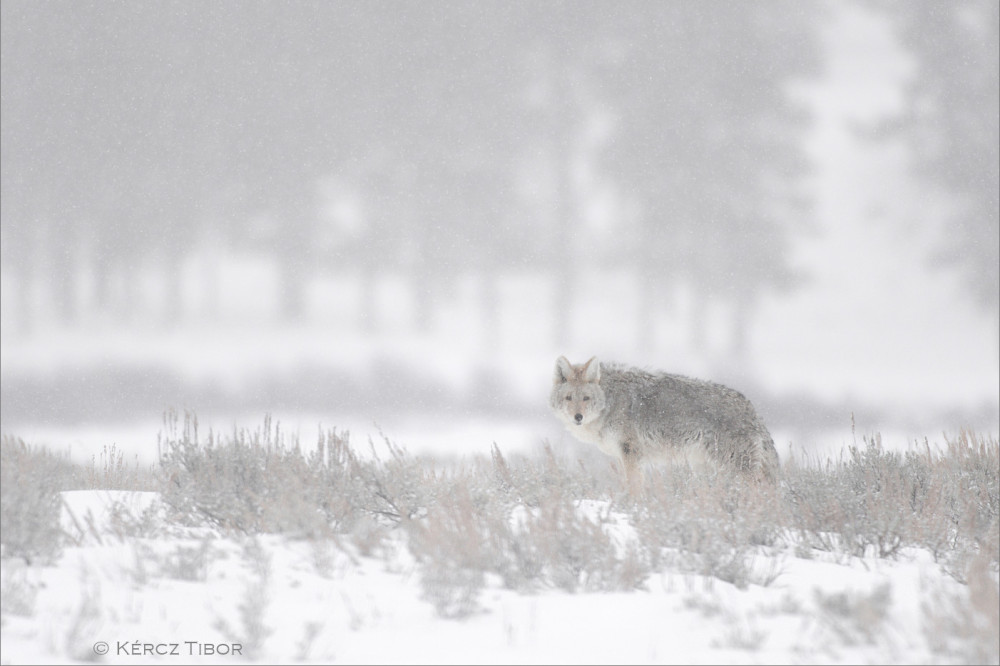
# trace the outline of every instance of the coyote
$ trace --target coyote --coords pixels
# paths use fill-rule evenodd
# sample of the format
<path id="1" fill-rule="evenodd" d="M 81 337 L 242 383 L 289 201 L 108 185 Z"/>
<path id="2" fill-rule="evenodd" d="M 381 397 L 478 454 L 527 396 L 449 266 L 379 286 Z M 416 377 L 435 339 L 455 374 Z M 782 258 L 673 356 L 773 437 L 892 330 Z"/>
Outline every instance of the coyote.
<path id="1" fill-rule="evenodd" d="M 640 463 L 649 460 L 686 462 L 696 468 L 710 464 L 763 481 L 776 482 L 779 463 L 777 453 L 768 431 L 747 399 L 740 393 L 720 384 L 673 374 L 655 373 L 613 364 L 601 364 L 595 356 L 584 364 L 574 366 L 563 356 L 556 363 L 550 405 L 556 415 L 578 440 L 596 444 L 603 452 L 621 459 L 630 493 L 638 491 L 641 480 Z"/>

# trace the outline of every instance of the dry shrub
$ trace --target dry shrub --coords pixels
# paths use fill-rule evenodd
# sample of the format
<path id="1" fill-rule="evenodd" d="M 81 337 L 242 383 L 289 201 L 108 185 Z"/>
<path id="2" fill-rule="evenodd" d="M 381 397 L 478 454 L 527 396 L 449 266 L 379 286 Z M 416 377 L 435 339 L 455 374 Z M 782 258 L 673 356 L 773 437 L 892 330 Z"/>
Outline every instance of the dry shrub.
<path id="1" fill-rule="evenodd" d="M 639 587 L 646 578 L 647 568 L 643 566 L 641 556 L 634 548 L 627 549 L 620 555 L 619 550 L 600 517 L 594 518 L 583 515 L 572 498 L 561 494 L 555 494 L 541 500 L 538 507 L 522 513 L 508 534 L 507 550 L 510 554 L 508 578 L 519 579 L 529 584 L 534 580 L 568 591 L 614 591 Z"/>
<path id="2" fill-rule="evenodd" d="M 164 499 L 178 521 L 189 523 L 206 523 L 245 534 L 278 533 L 312 537 L 350 531 L 365 518 L 395 523 L 424 509 L 428 500 L 423 494 L 433 491 L 433 473 L 387 441 L 390 454 L 387 460 L 378 459 L 372 444 L 372 460 L 361 460 L 350 447 L 348 434 L 332 430 L 320 432 L 315 450 L 303 455 L 297 436 L 287 436 L 266 416 L 262 427 L 255 430 L 239 429 L 226 438 L 210 431 L 205 441 L 198 438 L 197 419 L 187 413 L 181 427 L 176 414 L 168 414 L 159 444 Z"/>
<path id="3" fill-rule="evenodd" d="M 109 446 L 105 445 L 99 455 L 100 462 L 97 454 L 93 455 L 89 465 L 86 469 L 87 488 L 92 489 L 138 491 L 149 491 L 158 490 L 159 483 L 154 468 L 139 465 L 137 454 L 131 463 L 126 463 L 123 451 L 117 448 L 116 443 Z"/>
<path id="4" fill-rule="evenodd" d="M 0 570 L 0 619 L 0 626 L 5 626 L 8 615 L 30 617 L 35 614 L 35 607 L 38 591 L 44 584 L 32 579 L 32 570 L 25 562 L 15 561 L 8 561 Z"/>
<path id="5" fill-rule="evenodd" d="M 215 626 L 228 641 L 242 646 L 244 656 L 251 660 L 257 660 L 266 641 L 273 632 L 273 628 L 265 621 L 271 600 L 270 588 L 273 579 L 272 555 L 258 537 L 254 536 L 244 539 L 242 546 L 242 559 L 247 571 L 242 598 L 237 606 L 238 624 L 231 623 L 221 616 L 216 618 Z"/>
<path id="6" fill-rule="evenodd" d="M 570 591 L 627 590 L 641 587 L 650 573 L 648 557 L 637 543 L 618 543 L 612 535 L 613 526 L 609 520 L 610 500 L 616 488 L 611 477 L 594 477 L 583 464 L 558 459 L 550 447 L 545 445 L 539 459 L 520 457 L 508 463 L 495 447 L 493 453 L 493 475 L 506 501 L 504 523 L 495 518 L 492 523 L 501 537 L 496 543 L 505 553 L 499 572 L 506 586 L 516 589 L 531 589 L 541 586 L 551 586 Z M 580 510 L 579 503 L 582 498 L 597 498 L 609 506 L 604 515 L 591 517 Z"/>
<path id="7" fill-rule="evenodd" d="M 854 591 L 826 593 L 818 589 L 814 590 L 814 596 L 821 623 L 832 631 L 838 645 L 877 644 L 883 633 L 883 626 L 888 615 L 892 600 L 892 586 L 888 583 L 883 583 L 872 589 L 870 593 Z"/>
<path id="8" fill-rule="evenodd" d="M 424 518 L 406 524 L 410 551 L 420 564 L 420 580 L 424 597 L 434 605 L 438 613 L 444 617 L 457 618 L 468 616 L 478 608 L 478 597 L 485 583 L 485 572 L 497 569 L 496 550 L 490 540 L 496 535 L 489 523 L 490 512 L 477 509 L 465 488 L 459 485 L 432 507 Z"/>
<path id="9" fill-rule="evenodd" d="M 793 541 L 803 553 L 815 547 L 846 556 L 893 557 L 906 546 L 926 547 L 960 583 L 968 579 L 971 561 L 982 561 L 996 575 L 1000 545 L 1000 450 L 997 441 L 963 431 L 940 451 L 886 452 L 877 436 L 849 449 L 841 460 L 823 465 L 788 461 L 780 486 L 759 485 L 723 472 L 695 474 L 683 467 L 649 468 L 641 497 L 627 497 L 610 458 L 562 459 L 547 445 L 536 455 L 504 456 L 495 445 L 490 456 L 442 466 L 410 455 L 386 439 L 380 453 L 370 441 L 370 455 L 363 458 L 352 450 L 347 432 L 320 431 L 315 448 L 306 452 L 267 417 L 257 430 L 238 429 L 226 437 L 212 432 L 202 441 L 194 415 L 168 412 L 160 438 L 159 484 L 171 518 L 183 524 L 209 525 L 246 534 L 277 533 L 326 540 L 354 546 L 354 553 L 392 557 L 391 544 L 406 545 L 417 561 L 423 593 L 444 617 L 462 617 L 476 611 L 480 592 L 492 579 L 519 592 L 553 587 L 568 591 L 629 590 L 642 586 L 651 572 L 669 567 L 738 585 L 770 584 L 776 572 L 754 570 L 755 559 Z M 3 556 L 53 557 L 60 543 L 58 490 L 85 485 L 88 477 L 62 459 L 5 436 L 3 443 Z M 114 446 L 90 466 L 90 484 L 137 488 L 145 484 L 137 467 L 127 467 Z M 824 599 L 828 613 L 837 616 L 835 599 Z M 123 532 L 145 534 L 140 523 Z"/>
<path id="10" fill-rule="evenodd" d="M 516 454 L 504 457 L 495 443 L 491 452 L 494 489 L 500 491 L 509 502 L 535 507 L 554 495 L 566 495 L 573 498 L 610 498 L 617 488 L 615 480 L 597 473 L 581 459 L 573 460 L 558 456 L 546 442 L 535 455 Z M 609 465 L 610 459 L 602 455 L 606 469 Z"/>
<path id="11" fill-rule="evenodd" d="M 968 582 L 967 588 L 949 592 L 940 585 L 930 591 L 929 599 L 922 603 L 924 630 L 932 650 L 939 655 L 951 657 L 962 663 L 977 664 L 1000 664 L 1000 585 L 987 556 L 979 556 L 970 561 L 963 576 Z"/>
<path id="12" fill-rule="evenodd" d="M 213 556 L 213 545 L 211 539 L 204 539 L 191 545 L 179 540 L 170 551 L 155 555 L 151 559 L 159 562 L 159 575 L 171 579 L 194 581 L 206 581 L 208 574 L 208 569 Z"/>
<path id="13" fill-rule="evenodd" d="M 478 597 L 489 576 L 496 576 L 504 587 L 525 592 L 550 587 L 571 591 L 620 590 L 639 588 L 649 574 L 648 560 L 636 545 L 618 544 L 610 533 L 611 525 L 607 515 L 588 516 L 580 510 L 575 494 L 584 480 L 559 465 L 549 449 L 538 461 L 518 457 L 508 461 L 495 446 L 490 467 L 476 463 L 439 480 L 443 488 L 424 516 L 401 523 L 407 533 L 409 549 L 419 563 L 423 594 L 444 617 L 464 617 L 478 609 Z"/>
<path id="14" fill-rule="evenodd" d="M 950 535 L 952 549 L 983 556 L 995 572 L 1000 565 L 1000 442 L 996 439 L 962 430 L 957 438 L 946 440 L 946 448 L 940 456 L 928 454 L 929 463 L 937 484 L 941 486 L 940 521 L 944 526 L 942 540 Z M 961 566 L 951 573 L 961 580 Z"/>
<path id="15" fill-rule="evenodd" d="M 934 451 L 926 443 L 921 451 L 894 452 L 883 449 L 880 436 L 864 439 L 864 447 L 849 446 L 847 458 L 824 466 L 786 464 L 784 500 L 787 524 L 804 546 L 855 556 L 894 557 L 904 545 L 926 548 L 954 575 L 960 576 L 965 560 L 982 551 L 996 567 L 998 556 L 997 534 L 1000 530 L 1000 446 L 996 440 L 962 431 L 956 439 L 946 439 L 945 451 Z"/>
<path id="16" fill-rule="evenodd" d="M 77 487 L 80 482 L 79 471 L 63 456 L 53 454 L 43 449 L 26 445 L 23 440 L 4 435 L 0 441 L 0 541 L 3 557 L 19 557 L 29 561 L 49 562 L 59 555 L 62 547 L 63 535 L 60 523 L 62 503 L 60 491 Z"/>
<path id="17" fill-rule="evenodd" d="M 809 547 L 861 557 L 868 555 L 883 557 L 894 556 L 907 541 L 906 536 L 912 525 L 912 511 L 908 511 L 917 490 L 911 457 L 905 466 L 901 454 L 884 450 L 877 436 L 864 447 L 848 447 L 848 460 L 826 465 L 825 469 L 795 469 L 795 473 L 787 475 L 786 496 L 790 524 Z"/>
<path id="18" fill-rule="evenodd" d="M 227 440 L 210 431 L 205 442 L 199 441 L 196 418 L 186 414 L 182 430 L 177 428 L 176 414 L 165 419 L 166 435 L 161 433 L 159 444 L 160 469 L 164 482 L 164 501 L 174 511 L 176 519 L 188 523 L 207 522 L 221 528 L 246 533 L 273 532 L 313 533 L 326 525 L 317 505 L 311 501 L 309 477 L 311 470 L 296 441 L 289 448 L 279 427 L 273 429 L 269 418 L 265 418 L 264 426 L 254 431 L 238 429 Z"/>
<path id="19" fill-rule="evenodd" d="M 388 453 L 387 457 L 380 456 L 373 442 L 369 439 L 370 460 L 361 460 L 353 454 L 345 437 L 340 443 L 347 455 L 347 464 L 342 467 L 349 475 L 352 483 L 350 501 L 354 516 L 371 516 L 385 524 L 394 525 L 421 516 L 438 500 L 440 480 L 433 461 L 411 456 L 402 448 L 383 437 L 383 443 Z"/>
<path id="20" fill-rule="evenodd" d="M 425 593 L 444 615 L 459 616 L 473 611 L 486 574 L 496 574 L 506 587 L 522 591 L 550 587 L 573 591 L 632 589 L 641 585 L 651 571 L 667 566 L 742 586 L 771 583 L 779 572 L 755 568 L 756 559 L 786 545 L 788 539 L 848 556 L 894 557 L 904 545 L 930 547 L 943 563 L 961 571 L 970 555 L 984 551 L 995 563 L 996 507 L 996 444 L 964 434 L 943 453 L 888 453 L 877 437 L 849 450 L 839 463 L 817 466 L 787 465 L 781 488 L 759 484 L 721 472 L 695 474 L 683 466 L 648 470 L 642 497 L 635 500 L 622 495 L 620 487 L 589 475 L 586 469 L 558 459 L 547 446 L 538 457 L 505 456 L 494 446 L 489 466 L 477 462 L 438 482 L 446 486 L 428 506 L 428 514 L 406 523 L 410 549 L 421 564 Z M 624 543 L 615 542 L 612 511 L 626 514 L 638 538 Z M 597 498 L 607 509 L 591 517 L 579 509 L 583 497 Z M 836 599 L 827 599 L 827 609 L 836 618 Z M 877 610 L 880 597 L 873 597 L 871 607 Z"/>
<path id="21" fill-rule="evenodd" d="M 712 577 L 744 588 L 750 584 L 770 584 L 776 575 L 773 571 L 764 575 L 756 572 L 753 565 L 756 555 L 764 548 L 776 545 L 780 531 L 778 501 L 775 488 L 721 471 L 696 474 L 681 465 L 648 472 L 642 498 L 633 508 L 633 521 L 654 567 L 669 565 L 686 572 Z"/>

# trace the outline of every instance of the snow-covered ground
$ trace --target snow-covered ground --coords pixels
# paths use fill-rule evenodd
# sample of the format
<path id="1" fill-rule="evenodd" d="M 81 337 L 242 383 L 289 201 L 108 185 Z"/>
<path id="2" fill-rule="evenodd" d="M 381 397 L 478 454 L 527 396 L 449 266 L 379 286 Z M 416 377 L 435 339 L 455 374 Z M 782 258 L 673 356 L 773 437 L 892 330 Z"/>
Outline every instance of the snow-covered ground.
<path id="1" fill-rule="evenodd" d="M 552 589 L 529 594 L 511 591 L 488 579 L 477 611 L 463 619 L 444 619 L 422 595 L 415 563 L 404 544 L 391 537 L 377 556 L 362 556 L 352 547 L 338 542 L 266 536 L 241 541 L 165 524 L 156 493 L 80 491 L 64 493 L 63 528 L 77 540 L 53 566 L 28 566 L 16 559 L 3 559 L 3 663 L 269 663 L 845 663 L 971 663 L 978 658 L 997 659 L 997 646 L 966 638 L 958 628 L 967 620 L 952 609 L 966 607 L 973 591 L 944 574 L 928 552 L 910 548 L 894 559 L 844 557 L 821 552 L 762 551 L 754 563 L 756 581 L 742 590 L 718 579 L 666 569 L 648 579 L 643 589 L 631 592 L 573 594 Z M 618 542 L 629 539 L 625 519 L 597 501 L 578 500 L 577 510 L 591 516 L 606 515 L 601 527 Z M 139 536 L 122 534 L 123 516 L 143 525 Z"/>

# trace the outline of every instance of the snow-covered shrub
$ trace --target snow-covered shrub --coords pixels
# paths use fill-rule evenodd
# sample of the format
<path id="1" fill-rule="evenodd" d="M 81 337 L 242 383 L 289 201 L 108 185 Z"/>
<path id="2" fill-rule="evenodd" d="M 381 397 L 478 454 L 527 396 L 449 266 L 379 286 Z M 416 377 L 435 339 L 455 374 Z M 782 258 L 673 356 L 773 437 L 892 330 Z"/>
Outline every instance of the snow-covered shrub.
<path id="1" fill-rule="evenodd" d="M 438 613 L 443 617 L 458 618 L 468 616 L 478 608 L 478 597 L 485 584 L 485 572 L 495 570 L 498 552 L 491 543 L 494 537 L 482 508 L 474 506 L 467 490 L 462 483 L 454 487 L 453 492 L 441 497 L 424 518 L 406 523 L 409 549 L 421 566 L 419 573 L 424 598 L 434 605 Z"/>
<path id="2" fill-rule="evenodd" d="M 243 653 L 249 660 L 256 660 L 268 638 L 272 635 L 273 629 L 266 621 L 267 612 L 271 601 L 271 587 L 273 575 L 273 566 L 271 554 L 265 545 L 255 535 L 244 539 L 242 546 L 242 559 L 246 572 L 241 600 L 237 607 L 238 621 L 232 622 L 221 616 L 216 618 L 215 626 L 229 642 L 240 645 Z"/>
<path id="3" fill-rule="evenodd" d="M 196 418 L 186 414 L 182 428 L 177 427 L 176 415 L 167 420 L 168 430 L 160 435 L 159 452 L 164 501 L 173 510 L 175 519 L 188 523 L 205 523 L 247 534 L 277 532 L 299 535 L 315 535 L 338 529 L 354 520 L 351 498 L 356 482 L 352 470 L 353 458 L 345 440 L 334 431 L 320 434 L 318 447 L 307 456 L 303 455 L 297 438 L 287 436 L 267 418 L 257 430 L 239 429 L 226 438 L 210 431 L 206 440 L 199 440 Z"/>
<path id="4" fill-rule="evenodd" d="M 79 472 L 66 458 L 41 449 L 27 446 L 22 439 L 5 436 L 0 441 L 0 541 L 3 557 L 21 557 L 28 561 L 49 561 L 61 552 L 63 534 L 60 526 L 61 498 L 59 492 L 79 485 Z"/>
<path id="5" fill-rule="evenodd" d="M 209 564 L 212 558 L 212 540 L 204 539 L 196 543 L 189 544 L 179 540 L 171 550 L 157 555 L 153 555 L 153 559 L 159 561 L 159 575 L 178 580 L 203 581 L 207 579 Z"/>
<path id="6" fill-rule="evenodd" d="M 506 544 L 513 573 L 529 581 L 534 573 L 541 583 L 568 591 L 619 591 L 640 587 L 645 579 L 648 569 L 636 551 L 625 546 L 619 547 L 611 533 L 612 527 L 609 515 L 591 516 L 580 510 L 577 501 L 566 495 L 554 494 L 542 499 L 537 507 L 521 512 L 515 519 Z"/>
<path id="7" fill-rule="evenodd" d="M 883 626 L 892 602 L 892 587 L 888 582 L 877 586 L 869 592 L 863 592 L 848 590 L 826 593 L 819 589 L 814 589 L 814 598 L 820 623 L 833 633 L 832 643 L 838 646 L 852 646 L 860 643 L 875 644 L 884 635 Z"/>
<path id="8" fill-rule="evenodd" d="M 868 555 L 887 557 L 895 555 L 906 542 L 906 536 L 912 516 L 909 510 L 908 483 L 900 453 L 883 450 L 880 440 L 869 440 L 866 447 L 848 447 L 848 459 L 829 464 L 823 469 L 790 467 L 791 473 L 787 475 L 786 500 L 791 525 L 810 547 L 857 557 Z"/>
<path id="9" fill-rule="evenodd" d="M 461 617 L 475 611 L 479 593 L 489 577 L 495 577 L 504 587 L 525 592 L 549 587 L 573 591 L 624 590 L 640 587 L 650 572 L 647 559 L 636 544 L 619 543 L 606 499 L 593 505 L 604 507 L 603 513 L 584 509 L 578 493 L 590 483 L 575 467 L 561 465 L 546 446 L 540 457 L 515 456 L 509 461 L 494 446 L 491 465 L 473 464 L 440 479 L 439 491 L 424 516 L 401 523 L 407 533 L 409 550 L 418 562 L 424 595 L 444 617 Z"/>
<path id="10" fill-rule="evenodd" d="M 349 500 L 356 513 L 376 518 L 380 522 L 394 525 L 426 513 L 428 507 L 435 503 L 439 490 L 434 462 L 414 457 L 385 437 L 383 442 L 388 452 L 387 458 L 380 456 L 373 442 L 369 442 L 371 458 L 362 460 L 351 452 L 346 439 L 342 441 L 349 456 L 349 464 L 343 467 L 351 474 L 352 485 Z"/>
<path id="11" fill-rule="evenodd" d="M 590 498 L 609 498 L 620 487 L 615 479 L 606 474 L 594 474 L 595 470 L 585 465 L 584 460 L 558 456 L 546 442 L 534 455 L 520 454 L 504 457 L 495 444 L 492 450 L 492 474 L 495 486 L 509 502 L 535 506 L 555 495 L 563 495 L 577 499 Z M 609 466 L 611 460 L 601 454 L 605 472 Z"/>
<path id="12" fill-rule="evenodd" d="M 695 473 L 683 467 L 651 471 L 642 499 L 633 507 L 633 522 L 654 567 L 670 566 L 685 572 L 712 577 L 743 588 L 751 584 L 768 585 L 773 579 L 773 574 L 760 575 L 753 567 L 755 556 L 760 549 L 775 545 L 780 531 L 778 499 L 774 489 L 720 471 L 715 473 Z"/>
<path id="13" fill-rule="evenodd" d="M 991 568 L 989 557 L 984 554 L 970 560 L 962 577 L 969 583 L 964 586 L 944 585 L 945 580 L 932 585 L 929 596 L 922 602 L 922 616 L 925 633 L 928 637 L 931 649 L 939 655 L 948 657 L 955 663 L 982 664 L 1000 664 L 1000 586 L 995 568 Z"/>
<path id="14" fill-rule="evenodd" d="M 30 577 L 31 569 L 26 563 L 14 560 L 5 562 L 0 571 L 0 617 L 4 618 L 3 622 L 6 622 L 6 616 L 11 615 L 30 617 L 35 613 L 35 605 L 39 587 L 39 583 L 32 581 Z"/>
<path id="15" fill-rule="evenodd" d="M 176 415 L 168 416 L 166 433 L 161 432 L 159 444 L 160 468 L 164 500 L 181 522 L 204 523 L 246 534 L 283 533 L 300 536 L 321 536 L 336 533 L 349 533 L 358 525 L 368 530 L 372 522 L 394 524 L 423 512 L 434 497 L 434 470 L 387 440 L 388 458 L 379 458 L 373 443 L 371 459 L 362 459 L 351 448 L 348 434 L 334 430 L 320 431 L 315 449 L 304 454 L 297 436 L 287 435 L 266 416 L 262 427 L 252 430 L 242 428 L 225 437 L 211 431 L 205 440 L 198 438 L 197 419 L 188 413 L 181 427 Z"/>
<path id="16" fill-rule="evenodd" d="M 114 444 L 103 446 L 100 455 L 94 454 L 85 470 L 88 489 L 142 491 L 149 491 L 159 489 L 154 469 L 140 465 L 137 455 L 131 464 L 125 462 L 124 452 Z"/>
<path id="17" fill-rule="evenodd" d="M 559 458 L 547 444 L 536 456 L 514 456 L 507 461 L 495 446 L 492 455 L 492 474 L 501 498 L 503 514 L 493 518 L 495 540 L 502 553 L 497 571 L 506 586 L 515 589 L 531 589 L 550 586 L 572 591 L 615 591 L 640 588 L 650 573 L 650 562 L 636 540 L 628 541 L 617 519 L 612 519 L 613 497 L 623 489 L 605 456 L 596 464 L 580 459 Z"/>
<path id="18" fill-rule="evenodd" d="M 940 522 L 948 524 L 956 545 L 968 551 L 971 559 L 979 557 L 984 558 L 996 572 L 1000 567 L 1000 443 L 997 439 L 962 430 L 956 438 L 946 438 L 946 447 L 939 457 L 928 454 L 930 466 L 937 485 L 943 488 L 943 518 Z M 952 572 L 960 581 L 964 578 L 960 572 Z"/>
<path id="19" fill-rule="evenodd" d="M 947 439 L 945 451 L 933 451 L 927 444 L 923 451 L 894 452 L 883 449 L 880 437 L 865 438 L 863 446 L 849 446 L 847 458 L 821 466 L 792 463 L 785 467 L 784 496 L 785 522 L 801 545 L 851 556 L 893 557 L 905 546 L 925 547 L 959 578 L 967 559 L 982 552 L 997 566 L 1000 545 L 1000 446 L 997 441 L 963 431 L 956 439 Z"/>

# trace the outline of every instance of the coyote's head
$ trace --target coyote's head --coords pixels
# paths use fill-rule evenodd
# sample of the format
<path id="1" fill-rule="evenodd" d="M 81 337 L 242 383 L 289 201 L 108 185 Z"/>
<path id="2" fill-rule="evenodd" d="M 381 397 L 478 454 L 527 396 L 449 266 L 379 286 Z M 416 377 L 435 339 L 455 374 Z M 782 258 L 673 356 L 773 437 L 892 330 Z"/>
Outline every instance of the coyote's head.
<path id="1" fill-rule="evenodd" d="M 568 426 L 578 426 L 587 425 L 599 417 L 605 406 L 605 395 L 599 384 L 600 378 L 600 364 L 595 356 L 582 365 L 573 366 L 566 358 L 561 356 L 556 362 L 553 387 L 550 396 L 550 405 L 557 417 Z"/>

